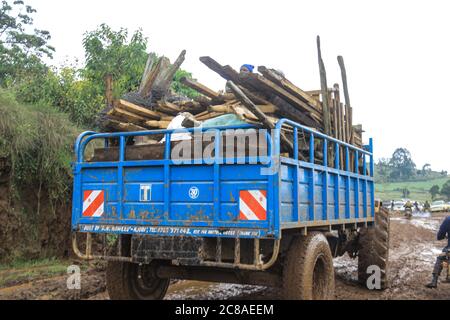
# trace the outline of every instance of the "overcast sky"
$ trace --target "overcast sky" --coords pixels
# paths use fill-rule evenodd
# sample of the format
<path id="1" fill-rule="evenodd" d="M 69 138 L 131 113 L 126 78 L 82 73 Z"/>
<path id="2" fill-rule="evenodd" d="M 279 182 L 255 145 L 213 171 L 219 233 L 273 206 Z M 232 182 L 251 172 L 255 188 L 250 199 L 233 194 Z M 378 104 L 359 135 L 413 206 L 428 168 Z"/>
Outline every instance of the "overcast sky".
<path id="1" fill-rule="evenodd" d="M 405 147 L 410 150 L 418 167 L 429 162 L 434 170 L 450 170 L 450 100 L 449 96 L 450 52 L 450 1 L 444 1 L 266 1 L 206 1 L 194 0 L 190 1 L 98 0 L 29 0 L 38 11 L 34 18 L 36 26 L 50 31 L 57 51 L 53 62 L 56 66 L 67 60 L 83 59 L 82 37 L 85 31 L 92 30 L 103 22 L 117 29 L 123 26 L 131 31 L 141 28 L 149 40 L 149 50 L 168 57 L 173 61 L 182 49 L 187 49 L 187 58 L 183 68 L 193 73 L 199 81 L 214 89 L 223 89 L 225 81 L 207 68 L 197 59 L 208 54 L 222 64 L 229 64 L 237 69 L 245 63 L 270 67 L 282 70 L 288 78 L 304 90 L 311 90 L 320 88 L 315 37 L 320 34 L 322 41 L 322 51 L 327 70 L 329 85 L 341 81 L 336 55 L 343 55 L 346 63 L 355 124 L 362 123 L 365 130 L 364 139 L 374 138 L 376 157 L 389 157 L 397 147 Z"/>

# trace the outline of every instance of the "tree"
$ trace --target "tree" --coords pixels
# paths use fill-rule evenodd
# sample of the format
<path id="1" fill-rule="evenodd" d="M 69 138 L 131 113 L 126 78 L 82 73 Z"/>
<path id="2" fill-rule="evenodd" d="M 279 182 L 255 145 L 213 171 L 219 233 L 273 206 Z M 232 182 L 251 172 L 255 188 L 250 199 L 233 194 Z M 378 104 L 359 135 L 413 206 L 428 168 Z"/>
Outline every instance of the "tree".
<path id="1" fill-rule="evenodd" d="M 18 78 L 23 74 L 38 73 L 43 71 L 46 67 L 41 60 L 42 56 L 51 58 L 55 49 L 47 43 L 51 38 L 49 31 L 36 29 L 32 29 L 33 21 L 32 15 L 37 11 L 20 0 L 13 1 L 10 5 L 10 1 L 2 0 L 0 10 L 0 84 L 4 86 Z"/>
<path id="2" fill-rule="evenodd" d="M 83 46 L 85 50 L 86 65 L 82 72 L 82 76 L 92 82 L 102 94 L 105 92 L 105 76 L 110 73 L 114 80 L 115 96 L 120 95 L 126 92 L 135 91 L 138 87 L 144 70 L 148 55 L 146 51 L 147 47 L 147 40 L 143 35 L 141 30 L 135 31 L 129 40 L 127 29 L 122 28 L 118 31 L 115 31 L 105 24 L 101 24 L 96 30 L 85 33 L 83 41 Z"/>
<path id="3" fill-rule="evenodd" d="M 438 185 L 434 185 L 430 188 L 429 193 L 430 193 L 433 200 L 434 200 L 439 193 L 440 193 L 440 189 Z"/>
<path id="4" fill-rule="evenodd" d="M 446 197 L 448 201 L 449 199 L 450 201 L 450 180 L 449 180 L 441 187 L 440 194 Z"/>
<path id="5" fill-rule="evenodd" d="M 392 166 L 392 171 L 390 175 L 394 180 L 407 180 L 411 179 L 414 175 L 416 170 L 416 166 L 412 159 L 410 152 L 405 148 L 398 148 L 394 152 L 390 161 L 390 165 Z"/>
<path id="6" fill-rule="evenodd" d="M 427 163 L 428 164 L 425 164 L 422 168 L 421 174 L 424 176 L 425 176 L 429 173 L 431 172 L 431 165 Z"/>

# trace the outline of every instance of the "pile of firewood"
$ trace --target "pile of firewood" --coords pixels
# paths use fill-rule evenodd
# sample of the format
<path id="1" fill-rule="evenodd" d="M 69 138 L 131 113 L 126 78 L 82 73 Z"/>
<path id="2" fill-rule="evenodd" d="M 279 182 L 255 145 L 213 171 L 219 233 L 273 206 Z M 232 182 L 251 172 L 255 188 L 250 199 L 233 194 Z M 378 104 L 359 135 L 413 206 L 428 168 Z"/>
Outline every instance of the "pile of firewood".
<path id="1" fill-rule="evenodd" d="M 352 110 L 348 92 L 346 71 L 342 57 L 337 57 L 341 69 L 345 101 L 345 105 L 341 100 L 339 84 L 330 89 L 327 84 L 325 68 L 321 57 L 320 38 L 318 37 L 319 66 L 321 79 L 321 89 L 314 91 L 304 91 L 286 78 L 282 72 L 262 66 L 257 69 L 258 73 L 238 72 L 228 65 L 224 66 L 209 57 L 201 57 L 200 61 L 227 81 L 225 90 L 218 92 L 194 80 L 186 78 L 181 79 L 182 84 L 198 92 L 198 97 L 191 99 L 172 93 L 171 86 L 175 73 L 184 61 L 186 52 L 184 50 L 173 64 L 165 57 L 159 59 L 150 54 L 138 91 L 128 94 L 117 100 L 112 99 L 112 79 L 107 79 L 107 98 L 109 106 L 102 125 L 112 131 L 137 131 L 167 128 L 174 117 L 181 113 L 187 113 L 192 121 L 188 121 L 191 127 L 209 119 L 231 113 L 236 114 L 242 121 L 272 129 L 280 118 L 287 118 L 341 140 L 358 146 L 362 145 L 361 135 L 363 131 L 361 126 L 352 126 Z M 282 135 L 282 142 L 288 149 L 292 149 L 292 130 L 287 129 Z"/>

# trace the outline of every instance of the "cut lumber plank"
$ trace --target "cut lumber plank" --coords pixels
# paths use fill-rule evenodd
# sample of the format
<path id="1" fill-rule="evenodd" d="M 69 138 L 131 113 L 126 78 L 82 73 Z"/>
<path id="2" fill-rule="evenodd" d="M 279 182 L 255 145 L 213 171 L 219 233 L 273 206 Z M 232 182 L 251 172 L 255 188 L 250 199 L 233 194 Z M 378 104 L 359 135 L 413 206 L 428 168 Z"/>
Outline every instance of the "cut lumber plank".
<path id="1" fill-rule="evenodd" d="M 246 107 L 257 117 L 266 128 L 270 129 L 274 129 L 275 127 L 274 123 L 269 119 L 267 117 L 263 112 L 261 112 L 259 108 L 255 105 L 253 103 L 232 81 L 228 81 L 227 84 L 232 91 L 235 95 L 242 103 Z M 292 142 L 287 139 L 284 133 L 280 132 L 280 136 L 282 143 L 286 145 L 292 152 L 294 149 Z"/>
<path id="2" fill-rule="evenodd" d="M 230 113 L 232 108 L 231 106 L 227 105 L 213 105 L 215 106 L 211 106 L 208 108 L 210 111 L 217 112 L 225 112 Z M 257 105 L 257 106 L 262 112 L 266 114 L 275 113 L 278 109 L 275 105 L 271 104 L 267 104 L 269 105 Z"/>
<path id="3" fill-rule="evenodd" d="M 123 122 L 134 123 L 139 124 L 148 121 L 148 119 L 122 109 L 117 107 L 115 107 L 108 112 L 108 115 L 111 115 L 115 117 L 123 120 Z"/>
<path id="4" fill-rule="evenodd" d="M 159 101 L 155 107 L 155 110 L 171 115 L 175 116 L 182 111 L 180 107 L 175 104 L 165 101 Z"/>
<path id="5" fill-rule="evenodd" d="M 208 56 L 204 56 L 206 57 L 200 57 L 200 61 L 213 71 L 217 73 L 223 78 L 228 81 L 229 80 L 239 84 L 239 73 L 229 66 L 225 66 L 225 67 L 221 65 L 216 61 L 210 57 Z"/>
<path id="6" fill-rule="evenodd" d="M 180 79 L 180 82 L 184 85 L 202 94 L 203 95 L 208 97 L 212 99 L 218 99 L 221 95 L 217 92 L 194 80 L 184 77 Z"/>
<path id="7" fill-rule="evenodd" d="M 170 122 L 171 121 L 163 121 L 149 120 L 151 121 L 146 121 L 145 124 L 149 127 L 165 129 L 169 126 Z"/>
<path id="8" fill-rule="evenodd" d="M 196 97 L 192 100 L 197 103 L 203 107 L 208 107 L 212 103 L 211 99 L 205 96 L 201 96 L 201 95 Z"/>
<path id="9" fill-rule="evenodd" d="M 121 99 L 116 102 L 116 106 L 122 109 L 135 114 L 139 116 L 154 120 L 159 120 L 161 116 L 156 112 L 152 111 L 140 106 L 134 104 L 122 99 Z"/>
<path id="10" fill-rule="evenodd" d="M 181 66 L 185 59 L 186 54 L 186 50 L 183 50 L 178 57 L 174 64 L 170 64 L 170 60 L 167 67 L 162 68 L 152 88 L 152 90 L 158 98 L 163 97 L 166 95 L 173 80 L 176 72 Z"/>
<path id="11" fill-rule="evenodd" d="M 257 74 L 243 73 L 238 76 L 242 81 L 262 91 L 267 91 L 277 96 L 306 113 L 318 120 L 321 118 L 319 113 L 306 103 L 288 92 L 274 83 L 267 79 Z"/>
<path id="12" fill-rule="evenodd" d="M 119 121 L 110 119 L 107 119 L 106 122 L 105 126 L 108 127 L 121 131 L 130 132 L 146 131 L 149 130 L 145 128 L 137 125 L 133 123 L 123 123 Z"/>
<path id="13" fill-rule="evenodd" d="M 163 57 L 161 57 L 155 67 L 151 69 L 148 73 L 138 92 L 141 97 L 146 98 L 150 95 L 151 91 L 152 88 L 162 68 L 166 67 L 169 62 L 167 58 Z"/>
<path id="14" fill-rule="evenodd" d="M 258 105 L 269 105 L 270 103 L 269 101 L 265 99 L 259 94 L 255 92 L 253 92 L 244 87 L 245 86 L 238 85 L 238 86 L 249 99 L 254 103 Z"/>
<path id="15" fill-rule="evenodd" d="M 147 77 L 152 70 L 153 67 L 156 59 L 156 55 L 154 53 L 150 53 L 147 60 L 142 77 L 140 85 L 138 92 L 142 92 L 140 91 L 143 90 L 144 87 L 147 79 Z"/>
<path id="16" fill-rule="evenodd" d="M 224 113 L 218 112 L 208 112 L 207 114 L 200 116 L 196 116 L 196 119 L 200 121 L 204 121 L 209 119 L 223 115 L 224 115 Z"/>
<path id="17" fill-rule="evenodd" d="M 286 78 L 276 72 L 275 70 L 266 68 L 265 66 L 259 66 L 258 70 L 264 77 L 278 85 L 287 91 L 310 105 L 319 112 L 323 111 L 319 101 L 318 101 L 301 89 L 296 86 Z"/>

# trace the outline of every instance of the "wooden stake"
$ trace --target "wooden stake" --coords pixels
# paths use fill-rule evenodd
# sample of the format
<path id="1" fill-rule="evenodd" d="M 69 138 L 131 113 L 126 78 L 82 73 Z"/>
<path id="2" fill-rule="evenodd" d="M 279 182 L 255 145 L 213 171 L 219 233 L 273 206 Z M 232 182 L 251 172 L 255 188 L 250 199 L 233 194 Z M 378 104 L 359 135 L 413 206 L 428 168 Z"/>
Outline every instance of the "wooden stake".
<path id="1" fill-rule="evenodd" d="M 341 71 L 342 80 L 345 99 L 345 103 L 348 107 L 352 107 L 351 106 L 348 87 L 346 70 L 344 60 L 342 56 L 338 56 L 338 61 Z"/>
<path id="2" fill-rule="evenodd" d="M 328 90 L 326 72 L 325 66 L 322 57 L 321 51 L 320 36 L 317 36 L 317 43 L 318 55 L 320 75 L 321 85 L 322 98 L 323 110 L 323 114 L 324 130 L 325 134 L 330 135 L 330 115 L 328 101 L 329 101 L 328 96 Z"/>

